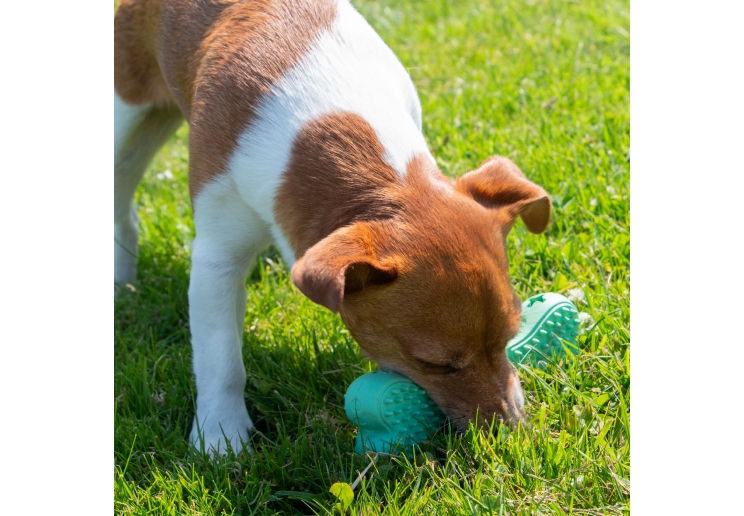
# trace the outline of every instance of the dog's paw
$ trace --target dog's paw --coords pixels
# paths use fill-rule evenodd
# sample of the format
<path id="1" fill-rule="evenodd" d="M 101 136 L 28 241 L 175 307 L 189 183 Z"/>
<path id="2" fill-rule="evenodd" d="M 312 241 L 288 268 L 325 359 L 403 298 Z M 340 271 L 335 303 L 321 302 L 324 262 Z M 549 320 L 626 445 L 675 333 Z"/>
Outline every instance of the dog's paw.
<path id="1" fill-rule="evenodd" d="M 190 442 L 199 452 L 206 452 L 216 455 L 227 455 L 229 445 L 235 455 L 244 450 L 251 454 L 253 452 L 249 444 L 250 433 L 254 425 L 243 405 L 243 410 L 233 411 L 229 413 L 223 413 L 215 417 L 214 412 L 207 414 L 203 417 L 199 417 L 199 414 L 195 417 L 190 436 Z"/>

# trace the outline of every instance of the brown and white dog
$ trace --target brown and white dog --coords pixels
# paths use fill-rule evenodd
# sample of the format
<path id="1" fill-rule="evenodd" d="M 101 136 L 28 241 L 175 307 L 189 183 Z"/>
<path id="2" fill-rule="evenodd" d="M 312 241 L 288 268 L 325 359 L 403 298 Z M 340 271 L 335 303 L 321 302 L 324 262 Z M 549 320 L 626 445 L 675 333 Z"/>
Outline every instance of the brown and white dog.
<path id="1" fill-rule="evenodd" d="M 532 233 L 545 231 L 551 207 L 548 195 L 505 157 L 491 157 L 478 169 L 452 182 L 439 171 L 422 135 L 420 103 L 410 77 L 397 58 L 347 0 L 122 0 L 115 17 L 115 282 L 135 281 L 138 229 L 133 194 L 152 156 L 185 118 L 189 124 L 189 185 L 195 225 L 189 293 L 189 308 L 197 398 L 191 441 L 214 451 L 224 451 L 228 442 L 236 451 L 248 438 L 252 423 L 244 403 L 245 371 L 240 354 L 246 302 L 245 280 L 256 254 L 273 241 L 291 268 L 292 281 L 310 300 L 338 312 L 367 357 L 381 368 L 399 372 L 423 387 L 461 429 L 479 412 L 484 419 L 520 420 L 524 401 L 518 377 L 506 358 L 505 344 L 519 330 L 521 306 L 509 282 L 505 237 L 519 215 Z"/>

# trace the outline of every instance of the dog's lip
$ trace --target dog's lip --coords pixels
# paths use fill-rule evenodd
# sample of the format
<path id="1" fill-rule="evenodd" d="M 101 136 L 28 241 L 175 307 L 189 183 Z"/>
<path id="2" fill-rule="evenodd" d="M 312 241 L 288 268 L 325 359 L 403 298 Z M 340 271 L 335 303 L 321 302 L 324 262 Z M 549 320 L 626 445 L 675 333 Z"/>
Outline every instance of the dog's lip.
<path id="1" fill-rule="evenodd" d="M 398 374 L 407 378 L 410 379 L 410 377 L 397 368 L 390 366 L 384 365 L 379 362 L 378 363 L 378 370 L 383 371 L 392 372 Z"/>

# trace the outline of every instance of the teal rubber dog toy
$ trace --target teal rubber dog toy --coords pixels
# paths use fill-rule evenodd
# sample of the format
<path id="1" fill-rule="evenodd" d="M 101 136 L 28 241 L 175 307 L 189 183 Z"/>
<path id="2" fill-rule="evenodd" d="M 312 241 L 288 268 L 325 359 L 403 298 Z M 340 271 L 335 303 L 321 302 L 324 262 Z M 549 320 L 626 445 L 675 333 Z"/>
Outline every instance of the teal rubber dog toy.
<path id="1" fill-rule="evenodd" d="M 361 376 L 352 382 L 345 395 L 345 413 L 358 430 L 354 451 L 360 454 L 370 451 L 386 453 L 409 452 L 414 445 L 431 437 L 445 421 L 445 416 L 426 392 L 404 376 L 388 371 L 375 371 Z M 530 365 L 544 368 L 550 360 L 559 360 L 567 349 L 577 354 L 576 341 L 579 326 L 578 311 L 570 300 L 559 294 L 547 293 L 531 297 L 522 303 L 522 322 L 519 332 L 506 346 L 508 359 L 515 365 Z"/>
<path id="2" fill-rule="evenodd" d="M 525 364 L 545 368 L 549 360 L 557 360 L 566 354 L 564 350 L 568 349 L 574 354 L 578 353 L 576 342 L 579 326 L 578 310 L 569 299 L 559 294 L 553 293 L 546 293 L 531 297 L 522 303 L 522 320 L 518 334 L 508 342 L 506 349 L 509 360 L 515 365 Z M 565 346 L 564 341 L 570 343 Z"/>
<path id="3" fill-rule="evenodd" d="M 425 391 L 403 376 L 390 371 L 375 371 L 359 377 L 349 387 L 345 396 L 345 409 L 347 416 L 358 428 L 356 444 L 354 450 L 361 455 L 366 451 L 393 453 L 399 449 L 405 451 L 410 450 L 411 446 L 430 437 L 444 422 L 444 415 Z"/>

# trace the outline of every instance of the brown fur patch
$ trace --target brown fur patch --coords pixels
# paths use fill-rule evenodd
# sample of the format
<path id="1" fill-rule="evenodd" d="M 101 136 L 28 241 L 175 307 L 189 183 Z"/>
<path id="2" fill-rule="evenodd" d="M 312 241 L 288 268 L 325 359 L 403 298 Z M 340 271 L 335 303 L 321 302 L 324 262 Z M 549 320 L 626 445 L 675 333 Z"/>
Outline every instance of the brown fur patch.
<path id="1" fill-rule="evenodd" d="M 174 101 L 190 124 L 189 146 L 190 154 L 189 184 L 192 201 L 206 182 L 223 172 L 239 136 L 255 115 L 256 106 L 283 74 L 303 57 L 322 31 L 329 29 L 336 15 L 335 4 L 332 0 L 205 0 L 197 2 L 186 0 L 123 0 L 115 16 L 115 87 L 124 100 L 131 103 Z"/>
<path id="2" fill-rule="evenodd" d="M 339 228 L 360 220 L 377 220 L 391 217 L 400 210 L 395 197 L 395 189 L 399 180 L 397 173 L 384 159 L 384 149 L 371 125 L 359 115 L 348 113 L 337 113 L 326 115 L 305 125 L 294 142 L 289 163 L 274 201 L 276 219 L 287 237 L 297 257 L 302 256 L 308 248 Z"/>
<path id="3" fill-rule="evenodd" d="M 114 82 L 115 90 L 124 101 L 133 105 L 148 103 L 164 103 L 172 100 L 159 66 L 159 41 L 161 0 L 122 0 L 115 14 L 114 21 Z"/>

